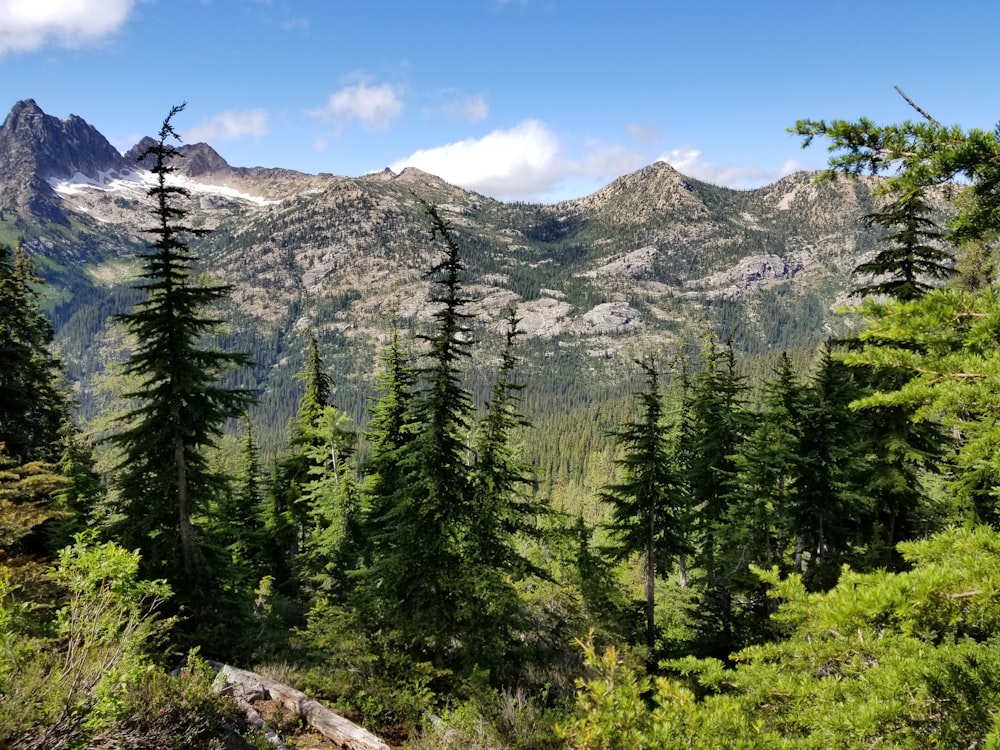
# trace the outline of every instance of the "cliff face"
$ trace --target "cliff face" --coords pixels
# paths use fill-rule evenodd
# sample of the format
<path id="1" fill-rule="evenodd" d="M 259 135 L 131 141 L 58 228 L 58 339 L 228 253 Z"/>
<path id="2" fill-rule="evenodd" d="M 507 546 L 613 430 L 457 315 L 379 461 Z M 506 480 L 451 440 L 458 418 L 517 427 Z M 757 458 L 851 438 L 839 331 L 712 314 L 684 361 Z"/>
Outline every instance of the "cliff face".
<path id="1" fill-rule="evenodd" d="M 0 209 L 12 210 L 16 215 L 27 220 L 32 217 L 61 224 L 69 224 L 66 215 L 47 182 L 51 179 L 72 179 L 77 173 L 96 180 L 104 173 L 118 173 L 129 169 L 130 165 L 99 131 L 75 115 L 64 120 L 45 114 L 32 99 L 16 103 L 0 128 Z"/>

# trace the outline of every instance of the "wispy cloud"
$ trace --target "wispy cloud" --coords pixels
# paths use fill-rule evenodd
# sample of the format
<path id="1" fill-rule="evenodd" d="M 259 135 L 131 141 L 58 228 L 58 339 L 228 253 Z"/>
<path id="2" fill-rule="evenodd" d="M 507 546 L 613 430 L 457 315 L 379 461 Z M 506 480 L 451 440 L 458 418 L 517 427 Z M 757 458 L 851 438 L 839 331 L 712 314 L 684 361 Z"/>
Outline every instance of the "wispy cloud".
<path id="1" fill-rule="evenodd" d="M 102 40 L 122 26 L 130 15 L 134 5 L 134 0 L 0 0 L 0 53 L 34 50 L 50 44 L 69 47 L 76 47 Z"/>
<path id="2" fill-rule="evenodd" d="M 683 174 L 703 181 L 733 188 L 751 188 L 769 184 L 796 171 L 807 168 L 804 164 L 795 160 L 789 160 L 779 168 L 770 170 L 757 166 L 731 164 L 719 165 L 707 161 L 700 150 L 685 144 L 661 156 L 658 160 L 666 162 Z"/>
<path id="3" fill-rule="evenodd" d="M 627 125 L 626 130 L 632 140 L 642 144 L 652 144 L 663 140 L 663 132 L 658 128 L 637 123 Z"/>
<path id="4" fill-rule="evenodd" d="M 325 122 L 333 123 L 339 131 L 352 122 L 358 122 L 365 128 L 371 130 L 386 130 L 402 112 L 404 107 L 403 102 L 396 88 L 390 84 L 370 85 L 366 83 L 359 83 L 341 89 L 331 94 L 323 107 L 313 110 L 309 114 Z"/>
<path id="5" fill-rule="evenodd" d="M 442 108 L 445 115 L 451 119 L 469 122 L 478 122 L 486 119 L 489 114 L 489 105 L 483 95 L 477 95 L 455 99 L 446 103 Z"/>
<path id="6" fill-rule="evenodd" d="M 189 130 L 185 134 L 185 140 L 192 142 L 206 141 L 212 144 L 235 140 L 246 137 L 261 137 L 268 133 L 269 128 L 267 112 L 261 109 L 237 111 L 232 110 L 219 113 Z"/>

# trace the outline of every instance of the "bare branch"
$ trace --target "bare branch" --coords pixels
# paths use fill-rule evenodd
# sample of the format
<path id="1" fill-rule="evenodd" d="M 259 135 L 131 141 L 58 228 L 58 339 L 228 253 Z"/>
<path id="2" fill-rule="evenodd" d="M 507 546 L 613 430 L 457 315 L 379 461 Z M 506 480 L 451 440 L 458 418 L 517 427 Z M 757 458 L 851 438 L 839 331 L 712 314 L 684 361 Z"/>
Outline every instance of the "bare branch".
<path id="1" fill-rule="evenodd" d="M 923 117 L 936 127 L 944 127 L 938 121 L 922 109 L 911 99 L 905 94 L 899 86 L 894 86 L 895 89 L 906 102 Z"/>

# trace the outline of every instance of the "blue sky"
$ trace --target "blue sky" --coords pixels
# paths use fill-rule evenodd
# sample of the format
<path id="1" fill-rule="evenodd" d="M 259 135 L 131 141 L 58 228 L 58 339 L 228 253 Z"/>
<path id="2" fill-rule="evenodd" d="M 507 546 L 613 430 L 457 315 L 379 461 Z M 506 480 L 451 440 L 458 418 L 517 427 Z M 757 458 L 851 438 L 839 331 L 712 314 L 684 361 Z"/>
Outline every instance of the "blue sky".
<path id="1" fill-rule="evenodd" d="M 589 194 L 621 175 L 663 158 L 688 176 L 740 188 L 764 185 L 796 169 L 821 167 L 827 157 L 821 144 L 804 151 L 786 130 L 797 118 L 870 118 L 888 123 L 917 116 L 892 89 L 896 84 L 940 122 L 992 129 L 998 120 L 1000 4 L 992 0 L 827 0 L 823 3 L 752 0 L 303 0 L 0 0 L 0 116 L 19 99 L 33 98 L 46 113 L 62 118 L 77 113 L 123 150 L 157 128 L 172 104 L 189 102 L 174 124 L 186 142 L 208 141 L 234 166 L 273 166 L 350 176 L 413 165 L 467 188 L 502 199 L 549 202 Z"/>

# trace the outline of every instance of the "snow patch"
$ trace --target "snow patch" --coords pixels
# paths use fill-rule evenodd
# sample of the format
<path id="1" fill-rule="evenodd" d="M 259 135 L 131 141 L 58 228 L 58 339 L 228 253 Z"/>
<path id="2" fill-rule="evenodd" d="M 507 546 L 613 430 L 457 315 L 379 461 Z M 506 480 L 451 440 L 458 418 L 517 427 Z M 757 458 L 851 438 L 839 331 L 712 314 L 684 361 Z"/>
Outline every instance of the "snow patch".
<path id="1" fill-rule="evenodd" d="M 143 170 L 118 172 L 114 171 L 101 171 L 95 179 L 77 171 L 70 180 L 49 179 L 48 183 L 56 193 L 65 196 L 73 196 L 94 189 L 106 192 L 131 192 L 137 190 L 145 191 L 157 184 L 157 177 L 153 173 Z M 248 202 L 261 206 L 275 204 L 279 202 L 241 192 L 232 187 L 201 183 L 179 175 L 167 175 L 166 181 L 169 186 L 182 188 L 193 194 L 202 194 L 217 195 Z"/>

